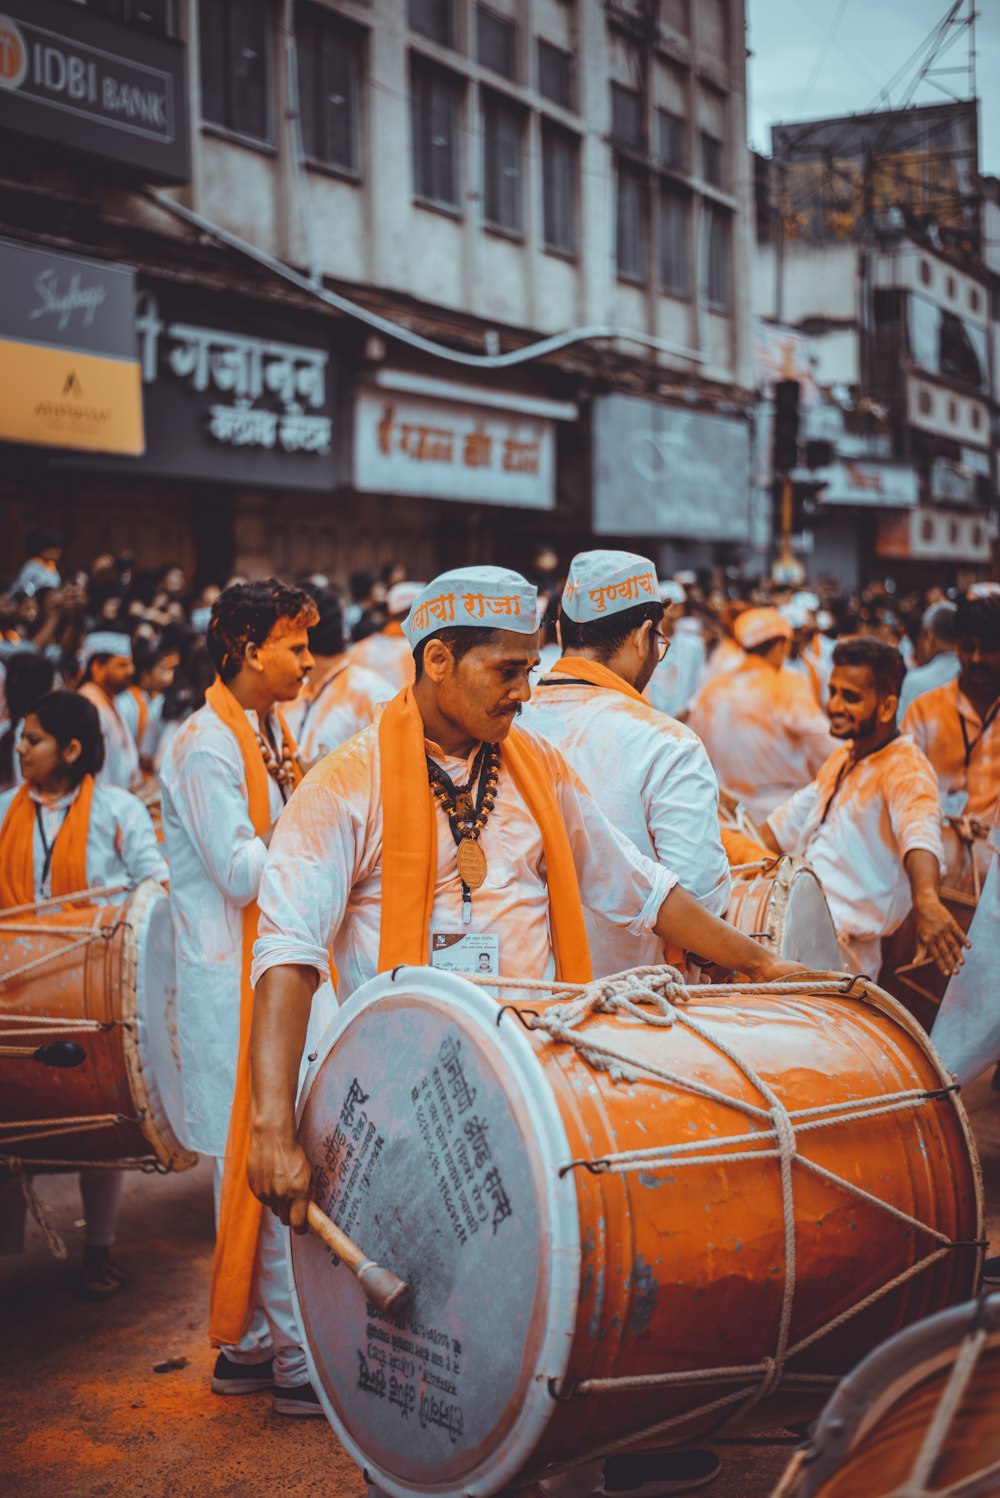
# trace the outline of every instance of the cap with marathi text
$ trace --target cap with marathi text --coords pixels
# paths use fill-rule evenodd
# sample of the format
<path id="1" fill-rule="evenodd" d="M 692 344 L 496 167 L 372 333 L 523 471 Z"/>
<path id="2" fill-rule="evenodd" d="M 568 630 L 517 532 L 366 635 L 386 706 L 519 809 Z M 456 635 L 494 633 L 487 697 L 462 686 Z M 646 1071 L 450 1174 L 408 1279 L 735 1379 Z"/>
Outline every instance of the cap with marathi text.
<path id="1" fill-rule="evenodd" d="M 415 600 L 426 585 L 422 582 L 406 580 L 394 585 L 389 589 L 386 599 L 386 606 L 388 614 L 395 617 L 406 615 Z"/>
<path id="2" fill-rule="evenodd" d="M 131 637 L 126 633 L 114 631 L 96 631 L 85 637 L 82 649 L 81 664 L 85 667 L 95 656 L 102 655 L 114 656 L 132 659 L 133 654 Z"/>
<path id="3" fill-rule="evenodd" d="M 750 650 L 766 643 L 781 639 L 790 639 L 792 634 L 792 626 L 777 608 L 766 607 L 749 609 L 738 616 L 735 622 L 734 631 L 737 642 L 744 650 Z"/>
<path id="4" fill-rule="evenodd" d="M 496 629 L 534 635 L 540 623 L 536 588 L 521 575 L 509 569 L 490 566 L 460 568 L 441 574 L 422 589 L 414 600 L 402 628 L 412 648 L 428 636 L 446 628 L 473 628 Z"/>
<path id="5" fill-rule="evenodd" d="M 660 602 L 660 587 L 654 564 L 647 558 L 628 552 L 602 549 L 579 553 L 572 560 L 562 598 L 562 608 L 570 619 L 578 623 L 592 622 L 646 603 Z"/>

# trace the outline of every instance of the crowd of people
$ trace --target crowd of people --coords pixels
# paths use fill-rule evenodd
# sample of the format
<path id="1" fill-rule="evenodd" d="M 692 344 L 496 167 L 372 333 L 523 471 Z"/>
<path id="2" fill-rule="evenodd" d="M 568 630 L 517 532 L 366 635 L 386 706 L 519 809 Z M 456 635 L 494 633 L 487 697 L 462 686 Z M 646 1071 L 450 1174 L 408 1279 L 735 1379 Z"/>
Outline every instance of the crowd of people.
<path id="1" fill-rule="evenodd" d="M 424 584 L 397 567 L 352 575 L 347 592 L 325 575 L 193 589 L 179 566 L 147 576 L 126 556 L 97 558 L 88 572 L 63 576 L 60 539 L 40 531 L 0 600 L 0 907 L 146 877 L 169 881 L 176 945 L 186 1143 L 214 1161 L 217 1234 L 209 1330 L 219 1350 L 211 1387 L 221 1395 L 271 1390 L 279 1414 L 318 1415 L 286 1272 L 284 1228 L 303 1229 L 313 1173 L 296 1139 L 294 1105 L 304 1058 L 334 1007 L 376 974 L 400 963 L 434 964 L 434 933 L 477 935 L 479 971 L 577 982 L 667 960 L 689 976 L 737 972 L 763 982 L 797 970 L 726 920 L 734 866 L 750 855 L 797 854 L 809 861 L 827 897 L 845 971 L 879 975 L 886 940 L 911 922 L 914 946 L 947 980 L 961 968 L 971 939 L 943 896 L 947 832 L 985 869 L 994 847 L 1000 775 L 1000 585 L 900 597 L 885 583 L 848 596 L 827 585 L 796 591 L 700 571 L 662 579 L 646 557 L 599 549 L 574 556 L 564 580 L 535 583 L 507 568 L 463 567 Z M 88 1209 L 83 1293 L 102 1298 L 122 1285 L 111 1252 L 116 1201 L 107 1195 Z M 634 1458 L 619 1457 L 591 1472 L 551 1480 L 562 1497 L 635 1490 Z M 657 1492 L 708 1481 L 719 1467 L 712 1454 L 683 1453 Z M 720 814 L 720 790 L 747 810 L 738 841 Z M 159 811 L 160 842 L 146 805 Z"/>

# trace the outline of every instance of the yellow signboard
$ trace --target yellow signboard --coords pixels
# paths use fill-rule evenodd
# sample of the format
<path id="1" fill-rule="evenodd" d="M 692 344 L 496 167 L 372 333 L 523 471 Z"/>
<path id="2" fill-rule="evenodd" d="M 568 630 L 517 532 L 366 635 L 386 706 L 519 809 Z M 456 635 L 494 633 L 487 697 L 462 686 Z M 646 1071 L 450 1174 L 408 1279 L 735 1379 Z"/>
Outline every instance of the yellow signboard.
<path id="1" fill-rule="evenodd" d="M 139 455 L 144 451 L 141 369 L 139 363 L 10 340 L 0 339 L 0 440 L 45 446 Z"/>

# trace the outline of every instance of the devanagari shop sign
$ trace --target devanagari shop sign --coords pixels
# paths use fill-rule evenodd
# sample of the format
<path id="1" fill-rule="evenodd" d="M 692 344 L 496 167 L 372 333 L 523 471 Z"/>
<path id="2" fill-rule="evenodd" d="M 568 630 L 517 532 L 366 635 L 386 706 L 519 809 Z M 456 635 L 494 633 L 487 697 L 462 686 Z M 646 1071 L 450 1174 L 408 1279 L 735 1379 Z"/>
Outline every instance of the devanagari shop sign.
<path id="1" fill-rule="evenodd" d="M 144 451 L 142 394 L 135 325 L 135 277 L 129 269 L 0 240 L 0 440 L 77 451 L 138 455 Z"/>
<path id="2" fill-rule="evenodd" d="M 386 390 L 362 391 L 356 397 L 354 419 L 354 486 L 361 492 L 422 497 L 550 510 L 555 506 L 555 422 L 549 419 Z"/>

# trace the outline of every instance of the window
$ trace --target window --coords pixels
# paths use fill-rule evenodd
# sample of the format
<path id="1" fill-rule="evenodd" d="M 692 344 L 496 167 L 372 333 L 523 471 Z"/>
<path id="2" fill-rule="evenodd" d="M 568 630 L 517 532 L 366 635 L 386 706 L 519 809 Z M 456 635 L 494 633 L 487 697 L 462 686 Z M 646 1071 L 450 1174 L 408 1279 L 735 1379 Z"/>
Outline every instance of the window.
<path id="1" fill-rule="evenodd" d="M 950 423 L 954 425 L 958 422 L 959 411 L 957 403 L 954 399 L 949 399 L 947 408 L 948 412 L 948 419 Z"/>
<path id="2" fill-rule="evenodd" d="M 724 152 L 723 143 L 715 137 L 703 132 L 700 137 L 701 159 L 701 174 L 704 182 L 721 189 L 724 185 Z"/>
<path id="3" fill-rule="evenodd" d="M 578 143 L 573 135 L 542 120 L 543 197 L 543 224 L 545 249 L 573 255 L 577 248 L 577 217 Z"/>
<path id="4" fill-rule="evenodd" d="M 930 286 L 932 281 L 933 272 L 930 263 L 922 258 L 919 267 L 919 271 L 921 283 L 925 286 Z"/>
<path id="5" fill-rule="evenodd" d="M 658 246 L 659 256 L 659 281 L 662 289 L 676 295 L 688 295 L 690 287 L 689 250 L 690 197 L 663 184 L 660 189 Z"/>
<path id="6" fill-rule="evenodd" d="M 522 154 L 523 116 L 520 110 L 490 96 L 485 96 L 483 104 L 484 151 L 484 210 L 486 222 L 491 226 L 518 233 L 522 230 Z"/>
<path id="7" fill-rule="evenodd" d="M 617 222 L 616 245 L 617 274 L 625 280 L 645 281 L 647 273 L 647 185 L 646 174 L 620 161 L 617 168 Z"/>
<path id="8" fill-rule="evenodd" d="M 304 149 L 309 158 L 354 174 L 359 171 L 359 83 L 362 59 L 362 41 L 358 33 L 337 23 L 329 11 L 306 5 L 301 9 L 298 21 L 298 58 L 301 123 Z"/>
<path id="9" fill-rule="evenodd" d="M 572 56 L 540 38 L 537 44 L 538 68 L 538 92 L 544 97 L 568 110 L 573 108 Z"/>
<path id="10" fill-rule="evenodd" d="M 706 282 L 708 307 L 720 311 L 729 311 L 731 303 L 730 266 L 731 215 L 726 211 L 706 202 L 703 206 L 707 264 L 706 269 Z"/>
<path id="11" fill-rule="evenodd" d="M 920 388 L 918 396 L 918 408 L 921 414 L 926 415 L 931 415 L 933 411 L 933 401 L 932 396 L 929 390 L 925 388 Z"/>
<path id="12" fill-rule="evenodd" d="M 616 145 L 634 149 L 641 149 L 643 144 L 642 111 L 641 99 L 639 93 L 612 82 L 611 89 L 612 115 L 612 137 Z"/>
<path id="13" fill-rule="evenodd" d="M 686 141 L 685 120 L 665 110 L 657 110 L 657 150 L 660 161 L 665 165 L 678 170 L 684 170 L 686 165 Z"/>
<path id="14" fill-rule="evenodd" d="M 968 294 L 969 309 L 973 312 L 978 312 L 980 307 L 980 294 L 977 288 L 970 286 Z"/>
<path id="15" fill-rule="evenodd" d="M 268 0 L 214 0 L 213 4 L 203 4 L 199 7 L 201 59 L 202 115 L 204 120 L 254 140 L 270 143 L 272 139 L 271 98 L 271 6 Z"/>
<path id="16" fill-rule="evenodd" d="M 419 199 L 439 206 L 455 208 L 460 207 L 459 184 L 459 126 L 461 103 L 461 85 L 448 74 L 414 60 L 412 64 L 411 85 L 415 196 Z"/>
<path id="17" fill-rule="evenodd" d="M 88 8 L 108 18 L 163 36 L 176 36 L 173 0 L 89 0 Z"/>
<path id="18" fill-rule="evenodd" d="M 970 409 L 970 416 L 972 428 L 978 431 L 981 425 L 981 412 L 978 406 L 973 405 Z"/>
<path id="19" fill-rule="evenodd" d="M 453 46 L 452 0 L 409 0 L 409 21 L 411 29 L 446 47 Z"/>
<path id="20" fill-rule="evenodd" d="M 954 276 L 950 275 L 946 276 L 945 288 L 947 297 L 952 300 L 956 299 L 957 293 L 957 284 Z"/>
<path id="21" fill-rule="evenodd" d="M 517 79 L 517 28 L 515 23 L 498 15 L 480 5 L 477 9 L 477 57 L 481 65 L 512 81 Z"/>

